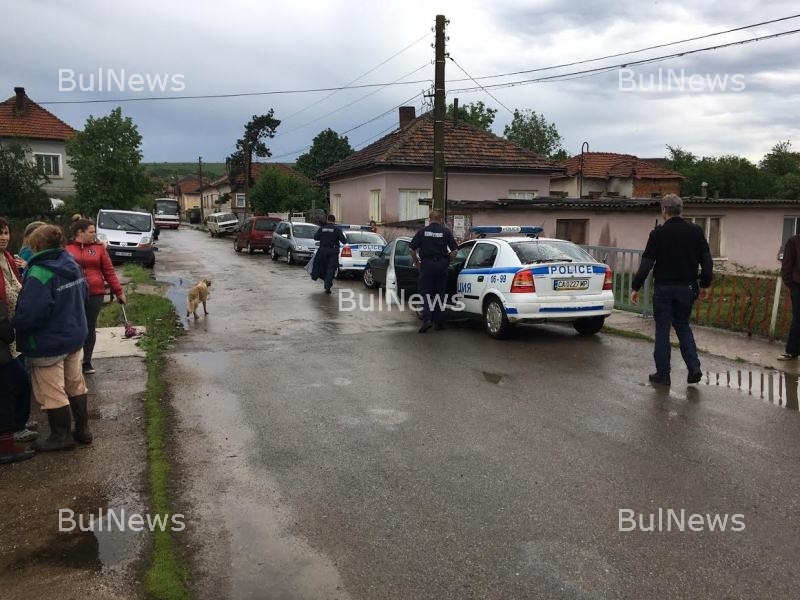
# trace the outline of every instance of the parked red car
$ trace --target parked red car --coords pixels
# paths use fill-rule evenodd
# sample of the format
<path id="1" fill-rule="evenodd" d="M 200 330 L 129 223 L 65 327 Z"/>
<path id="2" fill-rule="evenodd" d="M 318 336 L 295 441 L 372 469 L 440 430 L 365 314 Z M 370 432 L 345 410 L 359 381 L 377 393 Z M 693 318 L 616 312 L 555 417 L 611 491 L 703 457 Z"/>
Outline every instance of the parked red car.
<path id="1" fill-rule="evenodd" d="M 253 254 L 257 249 L 267 253 L 272 245 L 272 237 L 274 229 L 281 220 L 280 218 L 264 216 L 254 216 L 245 220 L 239 230 L 235 235 L 233 241 L 234 249 L 237 253 L 246 248 L 249 254 Z"/>

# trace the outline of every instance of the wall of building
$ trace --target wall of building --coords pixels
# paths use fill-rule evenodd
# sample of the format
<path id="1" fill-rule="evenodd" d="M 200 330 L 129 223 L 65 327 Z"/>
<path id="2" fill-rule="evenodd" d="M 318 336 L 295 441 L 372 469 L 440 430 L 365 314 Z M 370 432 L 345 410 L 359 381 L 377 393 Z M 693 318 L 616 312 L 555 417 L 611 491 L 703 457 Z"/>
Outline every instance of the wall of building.
<path id="1" fill-rule="evenodd" d="M 369 209 L 370 191 L 381 190 L 381 222 L 395 222 L 399 220 L 399 189 L 417 189 L 432 190 L 432 173 L 380 172 L 330 183 L 330 197 L 334 198 L 336 194 L 341 194 L 341 215 L 336 215 L 339 222 L 364 223 L 369 222 Z M 447 198 L 457 200 L 494 200 L 507 198 L 511 190 L 536 190 L 538 196 L 548 196 L 550 189 L 549 176 L 516 175 L 496 175 L 449 173 L 447 180 Z"/>
<path id="2" fill-rule="evenodd" d="M 65 146 L 65 142 L 61 141 L 37 140 L 28 140 L 24 142 L 30 147 L 30 160 L 33 161 L 33 155 L 38 153 L 49 154 L 58 154 L 61 158 L 61 163 L 62 177 L 54 177 L 50 176 L 50 182 L 43 185 L 42 187 L 50 197 L 66 199 L 75 194 L 74 172 L 67 164 L 67 158 Z"/>
<path id="3" fill-rule="evenodd" d="M 749 208 L 686 207 L 685 216 L 721 216 L 721 242 L 722 258 L 714 261 L 718 267 L 733 270 L 742 268 L 762 270 L 777 270 L 780 266 L 777 257 L 781 244 L 783 221 L 785 217 L 800 216 L 800 211 L 794 212 L 785 209 L 761 206 Z M 587 219 L 587 244 L 643 250 L 650 232 L 660 218 L 658 212 L 608 212 L 584 210 L 507 210 L 471 210 L 473 225 L 540 225 L 544 227 L 544 236 L 554 237 L 556 233 L 556 223 L 558 219 Z M 470 212 L 460 208 L 450 210 L 451 214 Z"/>

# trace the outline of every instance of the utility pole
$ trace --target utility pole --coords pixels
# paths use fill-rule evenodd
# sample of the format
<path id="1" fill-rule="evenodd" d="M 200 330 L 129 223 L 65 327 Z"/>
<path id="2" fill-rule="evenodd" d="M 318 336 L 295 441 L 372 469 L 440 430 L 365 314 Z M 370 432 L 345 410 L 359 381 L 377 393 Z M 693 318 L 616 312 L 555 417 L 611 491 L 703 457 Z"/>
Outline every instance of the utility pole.
<path id="1" fill-rule="evenodd" d="M 447 22 L 444 15 L 437 15 L 435 29 L 435 70 L 434 93 L 434 139 L 433 190 L 432 209 L 438 210 L 444 214 L 446 209 L 445 184 L 444 138 L 445 102 L 445 27 Z"/>
<path id="2" fill-rule="evenodd" d="M 202 196 L 203 188 L 202 161 L 202 156 L 198 157 L 199 175 L 199 188 L 200 204 L 201 224 L 204 223 L 204 211 L 203 194 Z"/>

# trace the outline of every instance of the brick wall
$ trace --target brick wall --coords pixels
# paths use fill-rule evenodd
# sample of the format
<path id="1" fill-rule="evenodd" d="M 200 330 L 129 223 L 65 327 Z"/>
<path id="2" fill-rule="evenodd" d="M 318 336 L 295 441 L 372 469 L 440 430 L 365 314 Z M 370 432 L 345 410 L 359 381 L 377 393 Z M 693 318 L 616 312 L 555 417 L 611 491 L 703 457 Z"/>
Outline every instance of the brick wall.
<path id="1" fill-rule="evenodd" d="M 672 193 L 680 195 L 680 180 L 676 179 L 634 179 L 633 186 L 633 197 L 638 198 L 648 198 L 653 197 L 653 194 L 660 194 L 661 196 Z"/>

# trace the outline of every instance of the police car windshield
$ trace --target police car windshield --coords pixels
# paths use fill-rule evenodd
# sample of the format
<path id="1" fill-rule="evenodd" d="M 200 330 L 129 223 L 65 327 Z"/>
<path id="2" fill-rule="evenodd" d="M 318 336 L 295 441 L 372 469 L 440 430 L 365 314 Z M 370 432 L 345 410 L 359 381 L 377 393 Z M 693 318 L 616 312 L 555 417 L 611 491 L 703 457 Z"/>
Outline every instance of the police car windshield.
<path id="1" fill-rule="evenodd" d="M 597 262 L 590 254 L 578 246 L 568 241 L 552 240 L 532 240 L 526 241 L 509 243 L 522 264 L 530 264 L 546 262 L 558 262 L 562 261 L 569 262 L 577 261 L 582 262 Z"/>
<path id="2" fill-rule="evenodd" d="M 379 235 L 375 233 L 358 231 L 356 232 L 345 232 L 345 235 L 349 244 L 366 244 L 385 245 L 385 240 Z"/>

